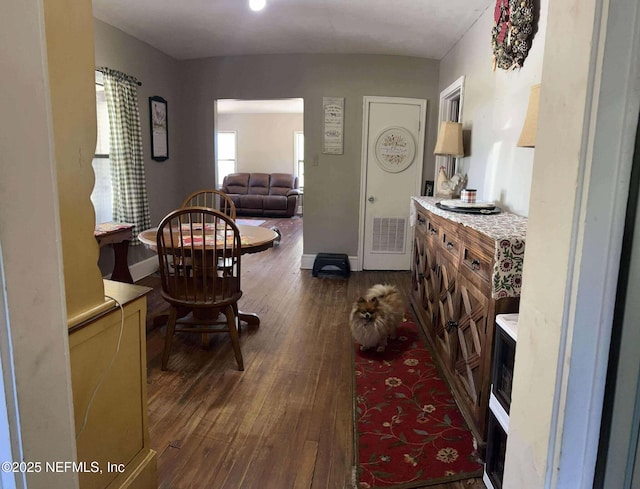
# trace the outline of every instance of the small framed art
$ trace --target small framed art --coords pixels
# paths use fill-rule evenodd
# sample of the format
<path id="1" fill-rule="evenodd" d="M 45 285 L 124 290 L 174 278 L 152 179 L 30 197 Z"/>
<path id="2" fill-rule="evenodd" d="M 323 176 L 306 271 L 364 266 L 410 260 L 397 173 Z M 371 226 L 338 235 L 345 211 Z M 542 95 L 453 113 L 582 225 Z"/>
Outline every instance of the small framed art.
<path id="1" fill-rule="evenodd" d="M 429 180 L 425 180 L 424 185 L 423 196 L 433 196 L 434 194 L 434 181 Z"/>
<path id="2" fill-rule="evenodd" d="M 151 159 L 158 161 L 163 161 L 167 160 L 169 156 L 168 149 L 168 120 L 167 101 L 161 97 L 157 96 L 149 97 L 150 120 L 151 142 Z"/>
<path id="3" fill-rule="evenodd" d="M 322 154 L 342 155 L 344 150 L 343 142 L 344 124 L 344 97 L 323 97 L 323 108 L 324 112 L 322 150 Z"/>

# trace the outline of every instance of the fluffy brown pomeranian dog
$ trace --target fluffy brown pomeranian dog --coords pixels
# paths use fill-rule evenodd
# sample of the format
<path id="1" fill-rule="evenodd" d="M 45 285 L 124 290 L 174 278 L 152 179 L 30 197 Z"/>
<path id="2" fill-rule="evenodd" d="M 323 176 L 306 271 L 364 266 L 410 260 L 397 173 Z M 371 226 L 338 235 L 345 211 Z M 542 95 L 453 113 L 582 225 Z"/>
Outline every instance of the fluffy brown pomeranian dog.
<path id="1" fill-rule="evenodd" d="M 404 315 L 404 302 L 400 293 L 395 286 L 378 284 L 370 288 L 364 297 L 360 297 L 353 305 L 350 316 L 350 324 L 352 335 L 355 341 L 360 344 L 360 349 L 365 350 L 375 347 L 378 352 L 383 352 L 387 345 L 388 338 L 395 339 L 397 326 L 402 322 Z"/>

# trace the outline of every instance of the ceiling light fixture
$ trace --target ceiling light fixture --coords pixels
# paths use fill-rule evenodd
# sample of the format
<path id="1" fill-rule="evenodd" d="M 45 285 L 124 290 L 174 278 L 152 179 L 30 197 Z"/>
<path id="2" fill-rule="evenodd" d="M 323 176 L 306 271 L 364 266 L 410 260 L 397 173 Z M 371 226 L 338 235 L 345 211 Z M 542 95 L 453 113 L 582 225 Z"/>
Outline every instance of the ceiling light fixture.
<path id="1" fill-rule="evenodd" d="M 263 9 L 266 5 L 266 0 L 249 0 L 249 5 L 252 11 L 259 11 Z"/>

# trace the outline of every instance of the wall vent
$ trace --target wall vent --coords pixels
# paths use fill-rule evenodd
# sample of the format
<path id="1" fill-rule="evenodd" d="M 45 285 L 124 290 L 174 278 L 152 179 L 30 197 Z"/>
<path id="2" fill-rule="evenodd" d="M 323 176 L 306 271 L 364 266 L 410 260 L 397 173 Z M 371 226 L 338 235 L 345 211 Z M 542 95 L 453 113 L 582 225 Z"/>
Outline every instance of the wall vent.
<path id="1" fill-rule="evenodd" d="M 405 250 L 406 218 L 400 217 L 388 217 L 384 218 L 374 217 L 373 220 L 372 253 L 391 253 L 404 254 Z"/>

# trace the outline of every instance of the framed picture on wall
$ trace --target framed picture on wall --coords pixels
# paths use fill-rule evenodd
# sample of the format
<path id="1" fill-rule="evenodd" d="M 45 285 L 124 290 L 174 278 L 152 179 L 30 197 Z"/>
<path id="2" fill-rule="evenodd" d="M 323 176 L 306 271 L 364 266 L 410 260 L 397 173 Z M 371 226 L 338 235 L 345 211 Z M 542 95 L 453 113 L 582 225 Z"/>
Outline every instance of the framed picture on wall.
<path id="1" fill-rule="evenodd" d="M 433 196 L 434 194 L 434 181 L 428 180 L 426 180 L 424 184 L 423 196 Z"/>
<path id="2" fill-rule="evenodd" d="M 322 154 L 342 155 L 344 150 L 343 145 L 344 119 L 344 97 L 323 97 L 323 111 L 324 115 L 323 124 Z"/>
<path id="3" fill-rule="evenodd" d="M 167 101 L 161 97 L 157 96 L 149 97 L 150 120 L 151 142 L 151 159 L 158 161 L 163 161 L 167 160 L 169 156 L 168 149 L 168 122 Z"/>

